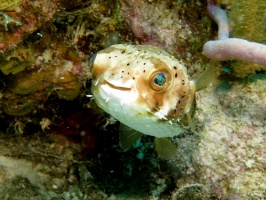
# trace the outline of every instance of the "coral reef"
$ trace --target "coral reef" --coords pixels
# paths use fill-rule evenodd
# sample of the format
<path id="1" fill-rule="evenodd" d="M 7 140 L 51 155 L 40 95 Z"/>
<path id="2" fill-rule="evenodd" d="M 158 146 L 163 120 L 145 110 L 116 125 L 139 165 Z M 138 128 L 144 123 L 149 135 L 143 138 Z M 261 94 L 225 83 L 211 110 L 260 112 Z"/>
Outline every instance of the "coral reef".
<path id="1" fill-rule="evenodd" d="M 58 44 L 55 41 L 53 49 L 48 47 L 42 52 L 36 47 L 28 47 L 18 48 L 10 55 L 5 58 L 2 62 L 2 66 L 0 68 L 4 74 L 10 74 L 8 77 L 7 88 L 3 93 L 2 102 L 5 112 L 11 115 L 23 115 L 28 113 L 45 101 L 52 92 L 58 93 L 59 97 L 67 100 L 71 100 L 75 98 L 79 95 L 81 84 L 81 80 L 87 75 L 84 69 L 87 66 L 86 61 L 82 61 L 72 49 L 63 46 L 62 42 Z M 31 52 L 35 52 L 34 56 Z"/>
<path id="2" fill-rule="evenodd" d="M 175 192 L 172 195 L 172 199 L 175 200 L 182 200 L 186 199 L 195 200 L 208 200 L 210 196 L 209 197 L 209 193 L 203 185 L 197 184 L 192 184 L 183 187 L 179 189 Z"/>
<path id="3" fill-rule="evenodd" d="M 18 46 L 15 51 L 12 51 L 1 55 L 0 68 L 1 71 L 6 75 L 11 74 L 15 74 L 23 71 L 27 66 L 32 66 L 30 65 L 34 64 L 35 59 L 34 56 L 34 49 L 30 46 Z"/>
<path id="4" fill-rule="evenodd" d="M 266 45 L 261 44 L 254 42 L 250 42 L 246 40 L 237 38 L 229 38 L 229 21 L 227 17 L 226 12 L 217 6 L 212 3 L 214 2 L 209 2 L 208 6 L 208 10 L 210 15 L 218 25 L 219 28 L 218 33 L 218 41 L 209 41 L 204 45 L 203 50 L 206 56 L 214 60 L 223 61 L 228 60 L 237 59 L 249 62 L 254 62 L 260 64 L 266 64 L 266 60 L 265 56 L 266 52 Z"/>
<path id="5" fill-rule="evenodd" d="M 231 37 L 235 37 L 242 38 L 256 42 L 262 43 L 266 43 L 265 34 L 265 30 L 263 30 L 263 22 L 265 19 L 265 13 L 266 5 L 265 1 L 257 0 L 252 2 L 248 1 L 241 0 L 237 1 L 233 0 L 230 5 L 230 10 L 228 10 L 228 16 L 230 20 L 231 33 Z"/>
<path id="6" fill-rule="evenodd" d="M 10 17 L 6 14 L 0 11 L 0 14 L 3 16 L 2 23 L 4 27 L 5 31 L 8 31 L 8 26 L 13 26 L 11 25 L 17 26 L 21 26 L 21 23 L 19 21 L 15 20 L 14 19 Z"/>
<path id="7" fill-rule="evenodd" d="M 259 0 L 255 2 L 245 1 L 232 1 L 230 8 L 228 12 L 228 17 L 230 18 L 231 36 L 234 37 L 243 38 L 248 40 L 266 44 L 266 40 L 265 38 L 266 32 L 263 28 L 263 23 L 265 19 L 265 12 L 266 6 L 265 1 Z M 232 62 L 230 67 L 232 67 L 234 74 L 239 77 L 249 76 L 253 75 L 257 71 L 265 70 L 265 66 L 260 65 L 255 63 L 245 63 L 247 62 L 235 61 L 237 62 Z"/>
<path id="8" fill-rule="evenodd" d="M 179 0 L 171 1 L 131 0 L 112 1 L 108 0 L 84 1 L 55 0 L 49 1 L 12 0 L 0 2 L 0 109 L 0 169 L 0 199 L 108 199 L 197 199 L 265 199 L 265 192 L 266 112 L 266 78 L 262 66 L 252 67 L 249 63 L 243 68 L 234 66 L 235 61 L 218 62 L 208 59 L 202 52 L 203 44 L 217 35 L 217 26 L 208 16 L 206 0 Z M 146 135 L 127 151 L 122 150 L 118 144 L 119 123 L 96 106 L 90 93 L 91 77 L 88 61 L 91 55 L 117 42 L 131 44 L 149 44 L 163 48 L 179 59 L 188 69 L 188 73 L 194 78 L 209 66 L 215 67 L 217 78 L 211 86 L 196 93 L 196 108 L 194 118 L 195 132 L 187 131 L 171 139 L 178 147 L 177 157 L 169 161 L 160 160 L 156 155 L 154 140 Z M 221 0 L 219 5 L 228 12 L 232 36 L 264 43 L 264 29 L 259 30 L 263 10 L 265 4 L 263 0 L 249 1 Z M 239 78 L 247 75 L 252 77 L 243 79 Z"/>
<path id="9" fill-rule="evenodd" d="M 229 38 L 229 21 L 226 12 L 214 4 L 212 0 L 208 4 L 208 10 L 209 14 L 214 21 L 218 24 L 218 41 L 209 41 L 204 44 L 203 50 L 205 54 L 208 58 L 220 61 L 231 60 L 233 59 L 240 60 L 240 62 L 236 62 L 232 64 L 232 68 L 233 68 L 236 75 L 242 77 L 246 75 L 253 75 L 256 71 L 265 70 L 266 60 L 265 56 L 266 52 L 266 45 L 259 43 L 255 42 L 251 42 L 247 40 L 238 38 Z M 246 1 L 234 2 L 232 6 L 232 10 L 233 16 L 239 16 L 239 13 L 236 13 L 240 10 L 244 11 L 246 9 L 253 8 L 256 18 L 248 18 L 254 20 L 252 23 L 245 17 L 249 17 L 249 10 L 247 16 L 239 19 L 239 17 L 235 17 L 235 34 L 243 38 L 243 32 L 247 33 L 247 39 L 253 39 L 249 36 L 252 34 L 257 35 L 254 37 L 258 40 L 263 41 L 261 35 L 265 34 L 263 30 L 259 31 L 261 28 L 259 21 L 263 21 L 263 14 L 261 11 L 265 10 L 266 2 L 259 2 L 253 7 L 254 2 L 250 3 L 246 3 Z M 252 62 L 252 64 L 247 64 L 245 68 L 245 62 Z"/>
<path id="10" fill-rule="evenodd" d="M 266 150 L 265 145 L 265 131 L 266 133 L 265 122 L 266 100 L 265 91 L 266 75 L 257 75 L 247 81 L 241 81 L 229 82 L 225 81 L 215 84 L 206 91 L 201 91 L 197 93 L 197 109 L 195 119 L 199 127 L 197 134 L 189 135 L 176 139 L 179 149 L 178 159 L 171 163 L 173 167 L 173 172 L 178 171 L 184 175 L 184 179 L 189 183 L 197 182 L 202 184 L 208 186 L 212 193 L 223 199 L 263 199 L 266 195 L 263 184 L 266 185 L 265 172 L 265 154 Z M 234 196 L 239 198 L 232 198 Z"/>
<path id="11" fill-rule="evenodd" d="M 22 4 L 22 0 L 10 0 L 4 1 L 2 0 L 0 3 L 0 10 L 5 11 L 10 11 L 14 10 Z"/>
<path id="12" fill-rule="evenodd" d="M 0 132 L 0 139 L 1 143 L 0 147 L 1 151 L 0 160 L 0 167 L 1 171 L 0 178 L 0 199 L 51 199 L 55 198 L 72 199 L 84 199 L 87 194 L 93 193 L 94 199 L 103 199 L 105 194 L 101 192 L 93 182 L 93 178 L 85 167 L 89 162 L 83 161 L 75 160 L 75 152 L 81 148 L 81 144 L 70 142 L 62 136 L 54 135 L 41 135 L 29 136 L 21 138 L 14 138 Z M 81 185 L 78 184 L 80 180 L 78 176 L 82 177 Z"/>
<path id="13" fill-rule="evenodd" d="M 3 30 L 1 33 L 8 36 L 13 36 L 18 31 L 20 31 L 20 37 L 17 42 L 9 38 L 0 37 L 5 42 L 16 42 L 18 43 L 8 44 L 1 43 L 8 48 L 6 50 L 3 46 L 0 62 L 0 70 L 8 77 L 2 77 L 7 80 L 4 85 L 5 87 L 2 92 L 2 97 L 0 101 L 4 112 L 10 115 L 21 116 L 33 112 L 37 112 L 37 109 L 42 108 L 49 95 L 55 93 L 61 98 L 67 100 L 72 100 L 78 97 L 81 92 L 82 86 L 86 85 L 86 81 L 90 79 L 89 67 L 87 62 L 90 56 L 98 49 L 117 41 L 120 38 L 114 28 L 116 19 L 111 18 L 107 8 L 112 9 L 115 4 L 108 2 L 101 4 L 89 4 L 76 11 L 71 11 L 76 7 L 70 8 L 66 7 L 64 2 L 57 3 L 54 1 L 49 4 L 45 2 L 35 2 L 32 6 L 37 9 L 35 15 L 30 18 L 33 19 L 38 18 L 38 21 L 30 21 L 34 24 L 23 24 L 21 29 L 12 31 L 12 32 Z M 54 22 L 47 23 L 48 18 L 52 19 L 54 12 L 57 7 L 60 7 L 63 11 L 57 14 Z M 22 7 L 28 10 L 29 2 L 23 2 Z M 38 32 L 32 33 L 36 28 L 43 25 L 42 29 Z M 21 32 L 23 29 L 30 27 L 30 32 Z M 82 2 L 77 2 L 76 6 L 82 6 Z M 11 47 L 17 48 L 7 51 Z M 41 10 L 41 3 L 45 4 L 44 5 Z M 47 16 L 44 18 L 38 14 Z M 27 40 L 20 40 L 25 37 Z M 56 8 L 52 5 L 56 3 Z M 46 15 L 48 11 L 51 15 Z M 62 27 L 66 23 L 69 25 Z"/>
<path id="14" fill-rule="evenodd" d="M 147 44 L 163 48 L 175 56 L 179 59 L 184 59 L 187 63 L 194 62 L 201 51 L 198 47 L 203 45 L 207 38 L 205 38 L 207 31 L 206 27 L 209 23 L 206 17 L 201 14 L 206 12 L 206 8 L 202 2 L 193 0 L 189 1 L 177 0 L 179 1 L 156 1 L 151 3 L 143 1 L 127 1 L 122 1 L 121 8 L 122 14 L 126 22 L 127 22 L 135 36 L 138 38 L 138 42 L 142 44 Z M 187 13 L 187 8 L 191 9 L 189 13 Z"/>
<path id="15" fill-rule="evenodd" d="M 32 2 L 27 0 L 24 1 L 14 0 L 11 1 L 1 1 L 0 6 L 5 10 L 9 11 L 8 14 L 2 13 L 4 19 L 1 20 L 4 28 L 4 30 L 0 32 L 0 53 L 5 53 L 6 51 L 14 49 L 20 42 L 22 42 L 25 37 L 35 31 L 46 22 L 52 19 L 55 13 L 58 6 L 58 1 L 36 1 Z"/>

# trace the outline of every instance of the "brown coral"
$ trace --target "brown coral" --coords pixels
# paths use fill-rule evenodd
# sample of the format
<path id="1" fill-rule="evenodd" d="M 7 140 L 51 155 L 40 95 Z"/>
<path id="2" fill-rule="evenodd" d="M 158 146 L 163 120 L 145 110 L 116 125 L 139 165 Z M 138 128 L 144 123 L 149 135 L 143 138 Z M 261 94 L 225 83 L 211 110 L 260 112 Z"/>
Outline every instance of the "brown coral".
<path id="1" fill-rule="evenodd" d="M 8 16 L 15 20 L 16 22 L 20 22 L 21 26 L 11 27 L 12 31 L 3 29 L 0 33 L 0 53 L 3 53 L 14 48 L 28 35 L 36 30 L 42 25 L 46 22 L 52 19 L 52 18 L 55 13 L 58 6 L 58 1 L 54 0 L 55 1 L 42 1 L 40 0 L 33 3 L 29 0 L 25 0 L 21 5 L 21 1 L 17 1 L 4 1 L 0 3 L 0 5 L 7 7 L 8 6 L 8 10 L 13 10 L 10 12 L 8 12 Z M 2 23 L 6 23 L 5 21 Z M 2 25 L 5 26 L 5 24 Z"/>

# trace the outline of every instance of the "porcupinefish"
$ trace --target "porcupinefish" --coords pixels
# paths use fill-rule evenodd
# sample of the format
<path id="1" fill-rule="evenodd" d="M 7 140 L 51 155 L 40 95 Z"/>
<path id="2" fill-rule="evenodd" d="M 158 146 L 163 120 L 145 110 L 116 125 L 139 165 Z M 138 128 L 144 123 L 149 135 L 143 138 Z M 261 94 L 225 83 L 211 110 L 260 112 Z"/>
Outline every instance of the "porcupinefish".
<path id="1" fill-rule="evenodd" d="M 194 129 L 191 117 L 193 112 L 195 91 L 208 84 L 209 82 L 207 77 L 211 74 L 210 70 L 194 81 L 190 80 L 186 69 L 176 58 L 165 51 L 159 48 L 151 46 L 117 44 L 100 51 L 91 58 L 91 69 L 93 77 L 91 89 L 94 98 L 98 106 L 125 125 L 137 131 L 138 132 L 120 131 L 120 143 L 122 147 L 128 148 L 138 139 L 144 134 L 156 137 L 156 149 L 159 156 L 168 159 L 176 154 L 176 147 L 166 138 L 175 136 L 189 128 Z"/>

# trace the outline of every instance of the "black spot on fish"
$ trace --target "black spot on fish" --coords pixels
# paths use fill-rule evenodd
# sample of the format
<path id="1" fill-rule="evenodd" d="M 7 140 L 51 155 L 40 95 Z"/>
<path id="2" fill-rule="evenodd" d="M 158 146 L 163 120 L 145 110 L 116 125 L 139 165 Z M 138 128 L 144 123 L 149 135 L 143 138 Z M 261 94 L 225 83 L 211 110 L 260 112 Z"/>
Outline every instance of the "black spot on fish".
<path id="1" fill-rule="evenodd" d="M 176 66 L 173 67 L 176 71 L 177 67 Z"/>
<path id="2" fill-rule="evenodd" d="M 143 70 L 143 73 L 145 73 L 145 70 Z"/>
<path id="3" fill-rule="evenodd" d="M 146 63 L 143 64 L 146 65 Z"/>
<path id="4" fill-rule="evenodd" d="M 125 50 L 124 50 L 120 53 L 124 54 L 125 52 Z"/>
<path id="5" fill-rule="evenodd" d="M 131 65 L 129 64 L 131 63 L 127 63 L 127 66 Z"/>
<path id="6" fill-rule="evenodd" d="M 175 73 L 175 77 L 179 76 L 177 75 L 179 74 Z"/>

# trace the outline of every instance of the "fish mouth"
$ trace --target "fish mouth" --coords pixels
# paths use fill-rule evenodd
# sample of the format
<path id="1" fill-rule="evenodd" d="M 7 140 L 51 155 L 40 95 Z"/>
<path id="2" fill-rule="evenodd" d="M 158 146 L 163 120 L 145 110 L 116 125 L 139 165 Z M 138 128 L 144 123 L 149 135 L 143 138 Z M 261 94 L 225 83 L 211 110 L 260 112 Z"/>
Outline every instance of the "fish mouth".
<path id="1" fill-rule="evenodd" d="M 117 90 L 125 91 L 129 91 L 132 89 L 130 88 L 125 87 L 117 86 L 105 80 L 104 83 L 108 85 L 109 87 Z"/>

